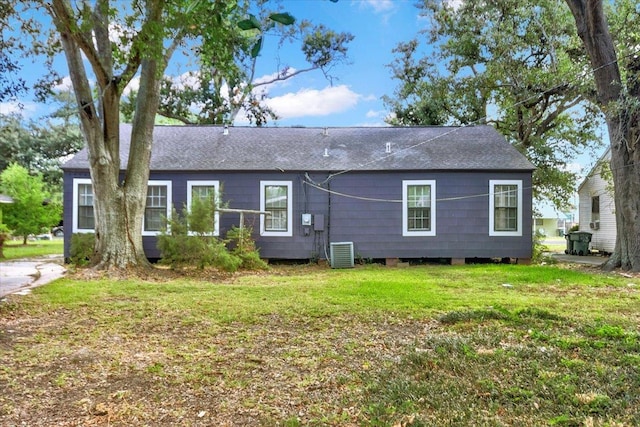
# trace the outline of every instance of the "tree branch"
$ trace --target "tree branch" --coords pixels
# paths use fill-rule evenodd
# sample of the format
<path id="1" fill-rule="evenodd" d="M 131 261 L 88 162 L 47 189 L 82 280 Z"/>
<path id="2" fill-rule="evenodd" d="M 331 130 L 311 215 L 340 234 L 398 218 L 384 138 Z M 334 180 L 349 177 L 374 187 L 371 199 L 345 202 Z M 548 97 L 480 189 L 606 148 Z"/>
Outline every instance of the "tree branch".
<path id="1" fill-rule="evenodd" d="M 298 75 L 302 73 L 312 71 L 322 67 L 319 66 L 313 66 L 308 68 L 297 70 L 293 73 L 284 75 L 280 74 L 275 78 L 258 83 L 253 84 L 252 87 L 257 87 L 266 85 L 274 83 L 278 81 L 284 81 L 288 79 Z"/>

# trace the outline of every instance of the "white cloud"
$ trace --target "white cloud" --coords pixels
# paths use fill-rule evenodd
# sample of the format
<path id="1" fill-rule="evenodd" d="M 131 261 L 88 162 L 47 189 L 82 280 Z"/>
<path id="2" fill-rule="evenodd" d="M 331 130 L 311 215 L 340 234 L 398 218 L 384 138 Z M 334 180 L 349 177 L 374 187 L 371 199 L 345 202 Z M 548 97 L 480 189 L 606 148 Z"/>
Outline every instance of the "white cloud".
<path id="1" fill-rule="evenodd" d="M 360 95 L 352 91 L 345 85 L 327 87 L 321 90 L 311 89 L 303 89 L 297 92 L 271 98 L 264 101 L 283 119 L 313 116 L 324 116 L 348 110 L 356 105 L 360 99 Z"/>
<path id="2" fill-rule="evenodd" d="M 72 84 L 70 76 L 67 76 L 62 79 L 61 83 L 60 83 L 53 88 L 54 91 L 64 92 L 73 90 L 73 84 Z"/>
<path id="3" fill-rule="evenodd" d="M 383 110 L 373 111 L 375 110 L 370 110 L 366 113 L 366 117 L 369 118 L 377 118 L 385 116 L 387 113 L 387 112 Z"/>
<path id="4" fill-rule="evenodd" d="M 19 114 L 25 117 L 29 117 L 33 115 L 38 109 L 38 104 L 31 102 L 5 102 L 0 104 L 0 114 L 8 115 L 11 114 Z"/>
<path id="5" fill-rule="evenodd" d="M 382 121 L 378 121 L 374 122 L 364 122 L 358 123 L 353 126 L 357 127 L 389 127 L 390 125 Z"/>
<path id="6" fill-rule="evenodd" d="M 396 4 L 391 0 L 365 0 L 363 3 L 364 5 L 372 8 L 375 13 L 381 13 L 388 12 L 394 9 Z"/>

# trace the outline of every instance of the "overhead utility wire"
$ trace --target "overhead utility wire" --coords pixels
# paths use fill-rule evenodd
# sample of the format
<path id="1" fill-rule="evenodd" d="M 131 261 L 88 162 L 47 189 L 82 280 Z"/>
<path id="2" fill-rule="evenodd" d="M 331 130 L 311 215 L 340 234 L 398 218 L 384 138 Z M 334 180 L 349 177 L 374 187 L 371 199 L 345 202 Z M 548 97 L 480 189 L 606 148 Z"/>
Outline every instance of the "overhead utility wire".
<path id="1" fill-rule="evenodd" d="M 319 185 L 311 182 L 303 181 L 305 184 L 324 192 L 343 197 L 360 200 L 377 202 L 392 203 L 403 203 L 403 200 L 393 199 L 385 199 L 351 195 L 339 192 L 322 187 Z M 443 198 L 436 198 L 435 202 L 453 201 L 481 197 L 487 197 L 491 195 L 491 193 L 484 193 L 480 194 Z M 517 192 L 517 190 L 509 190 L 505 191 L 500 191 L 492 194 L 499 194 L 503 195 Z M 533 188 L 531 187 L 524 187 L 523 190 Z"/>
<path id="2" fill-rule="evenodd" d="M 468 124 L 464 124 L 450 130 L 441 134 L 407 147 L 399 149 L 395 152 L 378 158 L 351 168 L 330 174 L 323 182 L 324 183 L 336 176 L 351 172 L 368 165 L 377 163 L 395 155 L 398 153 L 410 150 L 458 131 L 463 128 L 477 124 L 487 119 L 486 115 Z M 304 182 L 310 185 L 321 190 L 344 197 L 365 200 L 377 201 L 398 202 L 397 200 L 374 199 L 341 193 L 326 189 L 314 182 L 306 175 L 310 182 Z M 554 91 L 559 88 L 566 85 L 566 83 L 562 83 L 544 91 L 513 104 L 514 107 L 521 105 L 533 99 L 538 96 Z M 616 59 L 591 70 L 587 70 L 570 82 L 575 82 L 583 78 L 588 74 L 593 73 L 601 69 L 617 63 L 620 59 Z M 444 199 L 437 200 L 459 200 L 469 198 L 489 196 L 489 192 L 485 194 L 477 194 Z M 622 57 L 627 58 L 640 53 L 639 49 Z M 615 169 L 616 170 L 635 165 L 631 164 Z M 530 189 L 534 187 L 529 187 L 525 189 Z"/>

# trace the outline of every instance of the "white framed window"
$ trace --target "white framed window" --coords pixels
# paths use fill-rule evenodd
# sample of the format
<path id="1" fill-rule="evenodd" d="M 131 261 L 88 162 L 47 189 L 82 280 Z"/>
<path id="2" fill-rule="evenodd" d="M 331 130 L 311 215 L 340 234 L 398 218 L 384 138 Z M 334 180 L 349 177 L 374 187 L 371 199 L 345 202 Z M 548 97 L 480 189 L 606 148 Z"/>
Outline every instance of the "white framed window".
<path id="1" fill-rule="evenodd" d="M 270 213 L 270 215 L 260 215 L 260 219 L 261 235 L 268 236 L 285 236 L 289 237 L 293 235 L 292 230 L 292 181 L 260 181 L 260 210 L 265 211 Z"/>
<path id="2" fill-rule="evenodd" d="M 218 207 L 219 181 L 215 180 L 197 181 L 187 181 L 187 209 L 191 210 L 192 203 L 195 198 L 202 200 L 213 200 Z M 215 236 L 219 236 L 219 213 L 217 210 L 214 214 L 213 235 Z"/>
<path id="3" fill-rule="evenodd" d="M 165 224 L 166 219 L 170 218 L 172 203 L 172 181 L 151 180 L 148 182 L 146 203 L 143 220 L 143 227 L 142 236 L 152 236 L 160 234 L 161 231 Z"/>
<path id="4" fill-rule="evenodd" d="M 591 201 L 591 222 L 601 221 L 600 220 L 600 197 L 599 195 L 597 196 L 592 196 Z"/>
<path id="5" fill-rule="evenodd" d="M 91 179 L 85 178 L 75 178 L 73 181 L 73 200 L 72 223 L 72 233 L 79 233 L 94 232 L 95 225 L 94 206 L 94 198 Z"/>
<path id="6" fill-rule="evenodd" d="M 436 180 L 403 180 L 402 201 L 403 217 L 402 215 L 403 236 L 436 236 Z"/>
<path id="7" fill-rule="evenodd" d="M 489 180 L 489 236 L 522 236 L 522 180 Z"/>

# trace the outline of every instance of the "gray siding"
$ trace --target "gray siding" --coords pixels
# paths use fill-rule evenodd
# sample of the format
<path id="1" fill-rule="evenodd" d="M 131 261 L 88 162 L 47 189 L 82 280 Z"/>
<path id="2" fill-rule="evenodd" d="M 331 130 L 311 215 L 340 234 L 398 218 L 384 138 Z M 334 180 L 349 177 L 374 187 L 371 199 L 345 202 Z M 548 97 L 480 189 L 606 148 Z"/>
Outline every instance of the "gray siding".
<path id="1" fill-rule="evenodd" d="M 305 183 L 307 175 L 303 172 L 151 172 L 150 180 L 172 180 L 173 203 L 179 210 L 186 201 L 188 180 L 219 180 L 222 187 L 222 199 L 231 208 L 256 210 L 260 208 L 260 180 L 293 181 L 293 237 L 275 237 L 259 236 L 260 223 L 258 215 L 245 215 L 245 224 L 251 225 L 261 254 L 264 258 L 297 259 L 326 258 L 330 242 L 353 241 L 356 255 L 366 258 L 478 258 L 500 257 L 531 258 L 531 173 L 527 171 L 510 172 L 470 171 L 414 172 L 351 172 L 338 175 L 327 181 L 327 173 L 309 173 L 308 177 L 331 192 L 321 190 Z M 402 233 L 402 181 L 411 179 L 436 179 L 436 236 L 404 237 Z M 523 196 L 522 237 L 489 237 L 489 183 L 490 179 L 522 179 Z M 65 257 L 69 256 L 69 243 L 72 227 L 72 178 L 87 178 L 89 173 L 66 170 L 64 185 Z M 239 214 L 225 213 L 220 218 L 220 235 L 224 236 L 229 228 L 239 224 Z M 151 258 L 159 258 L 155 237 L 144 236 L 143 240 L 146 254 Z M 303 212 L 312 214 L 315 222 L 321 215 L 325 218 L 322 228 L 316 225 L 306 228 L 300 223 Z M 361 198 L 344 197 L 335 193 L 357 196 Z M 383 199 L 379 201 L 363 200 L 359 198 Z"/>
<path id="2" fill-rule="evenodd" d="M 371 202 L 331 196 L 331 241 L 353 241 L 355 253 L 365 258 L 385 258 L 389 257 L 410 258 L 483 258 L 504 257 L 531 258 L 531 182 L 529 173 L 502 173 L 472 172 L 442 173 L 404 173 L 356 174 L 337 178 L 331 181 L 331 190 L 340 193 L 364 195 L 368 197 L 395 200 L 402 199 L 402 180 L 431 179 L 436 180 L 436 236 L 402 236 L 402 204 L 397 202 Z M 490 179 L 520 179 L 523 185 L 523 212 L 522 237 L 489 237 L 489 183 Z"/>

